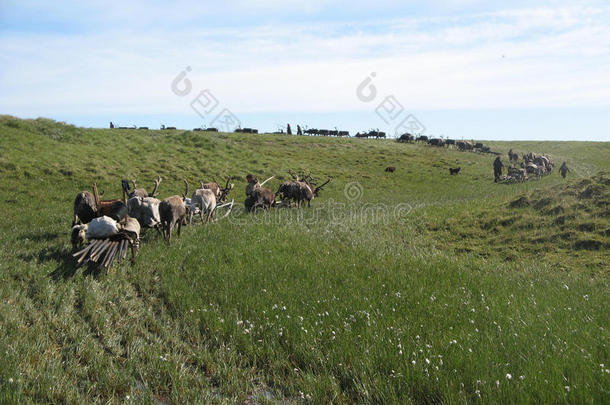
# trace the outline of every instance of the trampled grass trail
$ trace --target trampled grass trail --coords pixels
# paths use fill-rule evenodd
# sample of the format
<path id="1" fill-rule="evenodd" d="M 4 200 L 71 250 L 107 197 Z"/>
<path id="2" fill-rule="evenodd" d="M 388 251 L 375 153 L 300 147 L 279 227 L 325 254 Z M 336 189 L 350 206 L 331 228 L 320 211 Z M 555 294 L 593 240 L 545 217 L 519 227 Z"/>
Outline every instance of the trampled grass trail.
<path id="1" fill-rule="evenodd" d="M 135 403 L 478 403 L 606 403 L 610 396 L 608 249 L 608 174 L 609 145 L 588 143 L 490 143 L 492 150 L 549 153 L 558 165 L 565 160 L 572 170 L 566 182 L 556 172 L 539 180 L 513 185 L 493 184 L 490 155 L 384 141 L 245 134 L 198 134 L 181 131 L 86 130 L 47 120 L 20 120 L 5 116 L 0 119 L 0 203 L 4 217 L 0 224 L 0 402 Z M 107 197 L 119 197 L 121 178 L 136 178 L 148 188 L 157 174 L 162 175 L 161 197 L 183 193 L 183 177 L 195 182 L 234 175 L 236 201 L 243 202 L 246 173 L 263 178 L 276 175 L 270 186 L 275 189 L 290 170 L 310 170 L 317 179 L 334 178 L 308 209 L 281 209 L 253 215 L 236 210 L 229 218 L 207 226 L 191 225 L 168 247 L 154 231 L 145 232 L 136 264 L 112 266 L 108 275 L 90 268 L 76 271 L 68 237 L 74 196 L 96 181 Z M 463 167 L 459 176 L 449 176 L 448 167 Z M 579 197 L 590 186 L 595 190 L 590 197 Z M 383 172 L 389 164 L 398 167 L 395 173 Z"/>

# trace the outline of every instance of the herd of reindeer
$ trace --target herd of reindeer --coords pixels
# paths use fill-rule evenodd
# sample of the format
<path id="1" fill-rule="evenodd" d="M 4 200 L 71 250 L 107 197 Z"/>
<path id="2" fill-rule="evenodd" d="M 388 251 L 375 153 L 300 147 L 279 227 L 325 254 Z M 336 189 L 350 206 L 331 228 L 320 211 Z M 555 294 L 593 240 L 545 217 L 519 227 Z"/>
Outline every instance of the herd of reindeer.
<path id="1" fill-rule="evenodd" d="M 123 198 L 102 201 L 95 182 L 92 191 L 82 191 L 75 197 L 71 235 L 71 242 L 74 249 L 82 248 L 72 255 L 77 259 L 77 267 L 90 263 L 100 265 L 107 270 L 116 261 L 124 260 L 130 248 L 132 263 L 138 253 L 140 242 L 140 232 L 142 228 L 156 229 L 170 245 L 174 229 L 180 235 L 182 226 L 193 224 L 193 218 L 198 215 L 202 224 L 217 220 L 214 216 L 215 211 L 222 208 L 228 208 L 222 219 L 230 214 L 234 204 L 234 199 L 227 203 L 228 197 L 234 186 L 228 177 L 224 186 L 216 181 L 205 183 L 200 181 L 200 186 L 189 196 L 189 183 L 184 179 L 185 189 L 184 195 L 173 195 L 161 200 L 158 196 L 158 191 L 162 178 L 158 176 L 150 193 L 144 188 L 139 188 L 135 180 L 131 184 L 126 180 L 121 180 Z M 276 192 L 263 185 L 275 177 L 274 175 L 261 183 L 251 174 L 247 174 L 246 198 L 244 202 L 246 211 L 268 210 L 277 206 L 290 207 L 308 205 L 333 178 L 329 177 L 322 185 L 317 185 L 311 174 L 289 172 L 292 179 L 281 184 Z"/>

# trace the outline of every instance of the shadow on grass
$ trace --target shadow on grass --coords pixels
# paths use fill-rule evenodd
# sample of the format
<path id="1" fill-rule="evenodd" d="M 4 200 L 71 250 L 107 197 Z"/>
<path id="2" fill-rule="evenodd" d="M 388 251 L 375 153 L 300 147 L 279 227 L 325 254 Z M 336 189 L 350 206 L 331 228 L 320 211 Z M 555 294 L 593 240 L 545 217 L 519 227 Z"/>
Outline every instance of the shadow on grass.
<path id="1" fill-rule="evenodd" d="M 43 264 L 49 262 L 57 262 L 60 264 L 48 275 L 54 280 L 64 280 L 73 277 L 79 269 L 76 259 L 72 255 L 75 251 L 62 247 L 46 247 L 40 250 L 41 251 L 18 255 L 22 260 L 28 262 L 35 261 L 39 264 Z M 83 275 L 87 276 L 90 275 L 97 277 L 102 273 L 102 269 L 95 263 L 90 263 L 85 267 L 83 267 Z"/>

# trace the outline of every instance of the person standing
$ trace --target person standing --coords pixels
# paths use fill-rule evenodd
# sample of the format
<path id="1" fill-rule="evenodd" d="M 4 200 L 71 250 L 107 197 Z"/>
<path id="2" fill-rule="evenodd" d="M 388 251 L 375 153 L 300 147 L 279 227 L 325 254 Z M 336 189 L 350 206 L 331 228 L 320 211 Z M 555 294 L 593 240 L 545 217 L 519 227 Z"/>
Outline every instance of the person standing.
<path id="1" fill-rule="evenodd" d="M 288 135 L 292 135 L 291 127 L 289 123 L 287 125 L 287 133 Z"/>
<path id="2" fill-rule="evenodd" d="M 561 176 L 565 179 L 568 172 L 570 171 L 568 167 L 567 166 L 566 162 L 563 162 L 560 168 L 559 169 Z"/>
<path id="3" fill-rule="evenodd" d="M 502 170 L 503 166 L 502 162 L 499 156 L 498 155 L 493 163 L 494 173 L 494 182 L 498 182 L 502 174 Z"/>

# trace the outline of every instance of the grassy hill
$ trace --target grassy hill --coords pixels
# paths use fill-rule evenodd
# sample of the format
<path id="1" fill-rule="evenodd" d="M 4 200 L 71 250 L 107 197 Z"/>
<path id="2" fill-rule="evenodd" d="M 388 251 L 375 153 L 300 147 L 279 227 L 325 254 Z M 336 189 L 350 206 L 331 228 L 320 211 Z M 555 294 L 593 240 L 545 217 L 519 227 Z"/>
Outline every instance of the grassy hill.
<path id="1" fill-rule="evenodd" d="M 610 145 L 604 143 L 488 142 L 493 150 L 546 153 L 573 169 L 566 182 L 558 173 L 521 184 L 493 184 L 491 155 L 385 141 L 277 135 L 217 134 L 171 131 L 84 129 L 45 119 L 25 120 L 0 116 L 0 258 L 0 402 L 269 403 L 284 402 L 447 403 L 464 402 L 607 403 L 610 383 L 610 325 L 608 183 Z M 168 247 L 155 232 L 145 232 L 136 265 L 115 265 L 107 276 L 93 269 L 75 272 L 69 237 L 74 196 L 96 181 L 107 198 L 120 197 L 120 179 L 135 177 L 148 188 L 157 174 L 162 175 L 161 197 L 183 192 L 183 177 L 193 182 L 233 175 L 236 201 L 243 202 L 246 173 L 263 178 L 276 175 L 270 186 L 275 189 L 290 169 L 310 171 L 317 179 L 334 178 L 308 209 L 281 209 L 249 216 L 241 211 L 218 223 L 190 226 Z M 448 167 L 463 167 L 459 176 L 449 176 Z M 383 172 L 389 164 L 398 167 L 395 173 Z"/>

